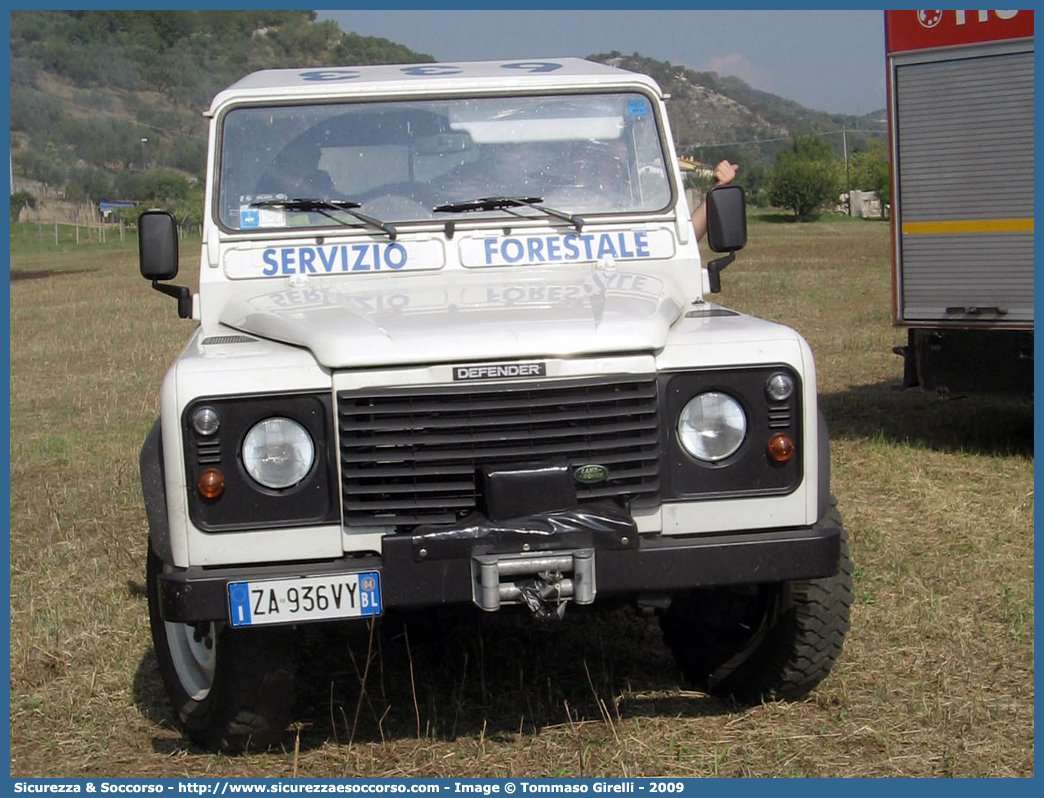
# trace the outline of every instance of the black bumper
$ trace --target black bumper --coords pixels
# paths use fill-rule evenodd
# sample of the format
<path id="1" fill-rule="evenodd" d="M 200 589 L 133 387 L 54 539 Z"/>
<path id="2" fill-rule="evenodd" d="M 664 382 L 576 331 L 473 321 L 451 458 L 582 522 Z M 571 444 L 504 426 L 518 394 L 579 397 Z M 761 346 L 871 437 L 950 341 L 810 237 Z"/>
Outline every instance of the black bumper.
<path id="1" fill-rule="evenodd" d="M 645 536 L 622 545 L 594 547 L 596 600 L 609 596 L 652 595 L 699 587 L 785 581 L 830 576 L 836 572 L 839 558 L 841 528 L 821 523 L 809 528 L 693 536 Z M 412 609 L 473 603 L 472 554 L 491 554 L 457 544 L 441 551 L 412 535 L 384 537 L 383 556 L 348 556 L 330 561 L 227 568 L 191 568 L 159 575 L 159 597 L 162 616 L 168 621 L 187 622 L 228 619 L 227 584 L 233 582 L 373 571 L 380 573 L 384 609 Z M 518 556 L 518 549 L 500 552 Z M 551 548 L 536 553 L 554 553 Z"/>

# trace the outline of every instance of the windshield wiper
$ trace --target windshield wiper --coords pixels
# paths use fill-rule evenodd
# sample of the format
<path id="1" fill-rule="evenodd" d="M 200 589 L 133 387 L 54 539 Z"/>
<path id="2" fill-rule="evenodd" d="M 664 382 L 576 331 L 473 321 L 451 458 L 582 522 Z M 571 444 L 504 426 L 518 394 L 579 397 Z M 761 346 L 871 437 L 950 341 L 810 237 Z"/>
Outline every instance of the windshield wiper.
<path id="1" fill-rule="evenodd" d="M 550 216 L 562 219 L 574 225 L 577 230 L 581 231 L 585 222 L 582 217 L 544 206 L 542 197 L 506 196 L 481 198 L 444 204 L 433 208 L 433 212 L 455 213 L 477 211 L 485 211 L 517 207 L 530 207 L 540 211 Z"/>
<path id="2" fill-rule="evenodd" d="M 346 200 L 315 199 L 307 198 L 296 198 L 281 200 L 262 200 L 249 203 L 251 207 L 281 207 L 291 211 L 316 212 L 343 225 L 350 226 L 347 222 L 333 215 L 332 211 L 340 211 L 384 232 L 394 241 L 397 237 L 396 228 L 392 225 L 361 213 L 356 210 L 362 203 Z"/>

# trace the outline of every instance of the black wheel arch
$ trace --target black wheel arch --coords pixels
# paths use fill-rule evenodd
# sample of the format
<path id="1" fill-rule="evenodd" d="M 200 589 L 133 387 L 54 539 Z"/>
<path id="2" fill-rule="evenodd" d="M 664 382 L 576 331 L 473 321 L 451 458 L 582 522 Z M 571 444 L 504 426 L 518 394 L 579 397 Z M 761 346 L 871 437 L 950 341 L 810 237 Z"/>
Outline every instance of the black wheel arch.
<path id="1" fill-rule="evenodd" d="M 161 420 L 157 418 L 146 437 L 140 453 L 139 465 L 143 497 L 153 552 L 164 562 L 173 563 L 165 488 L 165 480 L 161 426 Z"/>
<path id="2" fill-rule="evenodd" d="M 823 519 L 833 506 L 834 502 L 830 490 L 831 471 L 830 466 L 830 448 L 828 432 L 826 421 L 821 409 L 817 409 L 818 425 L 817 475 L 818 501 L 818 519 Z"/>

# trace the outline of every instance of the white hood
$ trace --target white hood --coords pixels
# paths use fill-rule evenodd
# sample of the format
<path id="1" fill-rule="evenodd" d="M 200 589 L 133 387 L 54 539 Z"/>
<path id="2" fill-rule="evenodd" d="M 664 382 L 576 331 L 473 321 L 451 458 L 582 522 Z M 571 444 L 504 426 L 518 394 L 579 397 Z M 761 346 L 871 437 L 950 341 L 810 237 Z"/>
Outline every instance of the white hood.
<path id="1" fill-rule="evenodd" d="M 585 266 L 517 270 L 445 271 L 371 278 L 358 276 L 314 278 L 293 283 L 288 280 L 253 281 L 254 293 L 239 285 L 219 314 L 221 322 L 251 334 L 308 348 L 323 367 L 334 369 L 470 360 L 512 359 L 541 356 L 566 357 L 583 353 L 655 351 L 664 346 L 669 330 L 687 303 L 679 288 L 667 279 L 621 269 L 598 269 Z"/>

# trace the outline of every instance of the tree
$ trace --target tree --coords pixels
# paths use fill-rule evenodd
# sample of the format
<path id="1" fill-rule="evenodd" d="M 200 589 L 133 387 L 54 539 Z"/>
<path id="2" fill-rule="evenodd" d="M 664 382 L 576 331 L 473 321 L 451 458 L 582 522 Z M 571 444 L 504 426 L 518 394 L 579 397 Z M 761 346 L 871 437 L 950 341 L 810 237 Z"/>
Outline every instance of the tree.
<path id="1" fill-rule="evenodd" d="M 799 157 L 812 160 L 833 161 L 836 156 L 830 145 L 821 137 L 813 133 L 794 135 L 792 141 L 792 151 Z"/>
<path id="2" fill-rule="evenodd" d="M 745 164 L 741 163 L 735 182 L 743 187 L 748 205 L 755 207 L 764 207 L 769 204 L 768 192 L 769 182 L 769 171 L 761 164 L 756 162 Z"/>
<path id="3" fill-rule="evenodd" d="M 850 164 L 852 187 L 860 189 L 874 191 L 883 204 L 890 204 L 890 179 L 889 158 L 885 142 L 881 138 L 869 140 L 866 149 L 854 153 L 850 160 Z"/>
<path id="4" fill-rule="evenodd" d="M 146 173 L 145 178 L 140 188 L 141 195 L 136 198 L 157 201 L 176 201 L 185 198 L 189 193 L 189 181 L 184 176 L 172 171 L 163 169 L 155 169 Z"/>
<path id="5" fill-rule="evenodd" d="M 839 189 L 839 171 L 838 164 L 829 146 L 814 134 L 794 136 L 792 149 L 779 152 L 769 177 L 769 199 L 775 205 L 793 210 L 796 221 L 808 221 L 816 218 L 822 205 L 836 195 Z"/>
<path id="6" fill-rule="evenodd" d="M 72 171 L 66 184 L 66 198 L 75 201 L 88 201 L 92 198 L 100 199 L 113 197 L 113 181 L 111 176 L 108 172 L 93 166 L 76 166 Z"/>
<path id="7" fill-rule="evenodd" d="M 16 151 L 12 157 L 14 167 L 26 177 L 44 184 L 46 190 L 64 184 L 67 174 L 67 170 L 55 153 L 48 148 L 47 152 L 34 149 Z"/>
<path id="8" fill-rule="evenodd" d="M 18 222 L 22 208 L 37 208 L 37 203 L 36 198 L 30 193 L 26 191 L 19 191 L 10 195 L 10 216 L 12 225 Z"/>
<path id="9" fill-rule="evenodd" d="M 204 213 L 204 185 L 201 181 L 190 186 L 185 195 L 173 204 L 172 210 L 180 226 L 187 227 L 202 226 Z"/>

